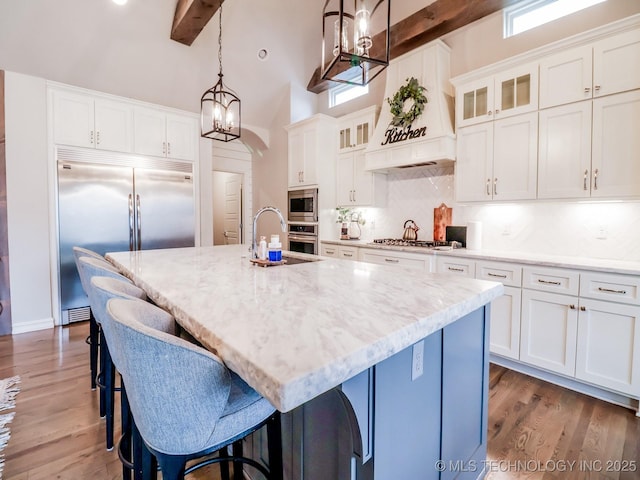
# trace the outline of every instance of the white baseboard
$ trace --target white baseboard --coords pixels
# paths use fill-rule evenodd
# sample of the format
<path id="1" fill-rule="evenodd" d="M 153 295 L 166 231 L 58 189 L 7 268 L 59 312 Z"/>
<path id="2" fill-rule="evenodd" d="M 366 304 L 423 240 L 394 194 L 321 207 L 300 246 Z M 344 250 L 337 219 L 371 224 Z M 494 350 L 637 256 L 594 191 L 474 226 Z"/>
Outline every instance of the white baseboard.
<path id="1" fill-rule="evenodd" d="M 48 318 L 37 320 L 25 322 L 15 323 L 12 324 L 12 335 L 24 333 L 41 330 L 53 328 L 54 326 L 54 321 L 52 317 L 48 317 Z"/>

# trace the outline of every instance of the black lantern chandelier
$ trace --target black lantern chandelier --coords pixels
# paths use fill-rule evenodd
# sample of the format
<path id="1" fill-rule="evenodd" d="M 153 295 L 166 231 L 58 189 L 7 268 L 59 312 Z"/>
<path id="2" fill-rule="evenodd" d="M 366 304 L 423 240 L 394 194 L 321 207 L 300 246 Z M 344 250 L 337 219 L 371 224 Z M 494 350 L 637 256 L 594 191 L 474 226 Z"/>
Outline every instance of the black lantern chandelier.
<path id="1" fill-rule="evenodd" d="M 222 6 L 220 6 L 220 20 L 218 41 L 219 79 L 215 85 L 204 93 L 201 99 L 201 136 L 207 138 L 227 142 L 241 137 L 241 103 L 239 97 L 230 89 L 226 88 L 223 82 L 222 63 Z"/>
<path id="2" fill-rule="evenodd" d="M 322 78 L 328 80 L 356 85 L 366 85 L 389 65 L 390 0 L 326 0 L 323 12 Z"/>

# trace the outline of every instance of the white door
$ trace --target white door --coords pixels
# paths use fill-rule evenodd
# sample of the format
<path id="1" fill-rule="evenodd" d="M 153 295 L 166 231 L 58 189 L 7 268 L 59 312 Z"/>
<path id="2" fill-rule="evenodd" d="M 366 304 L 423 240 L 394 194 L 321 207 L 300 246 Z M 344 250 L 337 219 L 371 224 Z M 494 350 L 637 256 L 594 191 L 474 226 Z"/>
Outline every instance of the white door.
<path id="1" fill-rule="evenodd" d="M 540 82 L 539 105 L 540 109 L 592 98 L 592 47 L 588 45 L 565 51 L 543 58 L 540 63 Z"/>
<path id="2" fill-rule="evenodd" d="M 578 326 L 576 373 L 577 378 L 636 397 L 640 396 L 640 365 L 639 361 L 640 351 L 638 347 L 640 343 L 640 307 L 586 299 L 581 299 Z"/>
<path id="3" fill-rule="evenodd" d="M 494 152 L 493 131 L 493 121 L 458 129 L 457 134 L 457 160 L 455 164 L 455 178 L 456 200 L 461 201 L 484 201 L 492 199 L 492 190 L 491 179 L 493 175 L 492 166 Z"/>
<path id="4" fill-rule="evenodd" d="M 213 245 L 223 245 L 243 243 L 242 222 L 243 188 L 242 190 L 243 178 L 243 174 L 217 171 L 212 171 L 213 199 Z"/>
<path id="5" fill-rule="evenodd" d="M 128 152 L 133 152 L 133 107 L 127 103 L 111 101 L 110 100 L 99 99 L 95 101 L 95 144 L 97 148 L 113 151 Z"/>
<path id="6" fill-rule="evenodd" d="M 504 294 L 491 302 L 490 331 L 490 350 L 492 353 L 517 360 L 519 359 L 521 290 L 517 287 L 504 286 Z"/>
<path id="7" fill-rule="evenodd" d="M 196 119 L 191 117 L 171 114 L 167 114 L 166 121 L 167 151 L 167 157 L 186 160 L 196 160 L 198 123 Z"/>
<path id="8" fill-rule="evenodd" d="M 558 373 L 570 376 L 575 376 L 576 345 L 577 339 L 577 297 L 522 289 L 522 312 L 520 357 L 521 361 Z"/>
<path id="9" fill-rule="evenodd" d="M 638 134 L 640 122 L 640 92 L 639 90 L 593 99 L 593 133 L 591 193 L 591 197 L 612 197 L 635 196 L 640 195 L 640 163 L 637 156 L 640 151 L 640 138 Z"/>
<path id="10" fill-rule="evenodd" d="M 336 188 L 337 206 L 349 206 L 353 204 L 354 200 L 354 153 L 343 153 L 338 156 L 336 171 Z"/>
<path id="11" fill-rule="evenodd" d="M 538 173 L 538 198 L 573 198 L 590 197 L 591 147 L 591 118 L 592 102 L 588 100 L 539 111 L 539 150 Z"/>
<path id="12" fill-rule="evenodd" d="M 94 148 L 95 144 L 94 131 L 94 99 L 88 96 L 66 92 L 54 91 L 53 96 L 54 134 L 54 142 L 59 145 L 72 145 L 90 148 Z"/>
<path id="13" fill-rule="evenodd" d="M 519 200 L 536 198 L 537 176 L 538 126 L 538 112 L 533 112 L 494 121 L 494 149 L 492 186 L 494 200 Z"/>

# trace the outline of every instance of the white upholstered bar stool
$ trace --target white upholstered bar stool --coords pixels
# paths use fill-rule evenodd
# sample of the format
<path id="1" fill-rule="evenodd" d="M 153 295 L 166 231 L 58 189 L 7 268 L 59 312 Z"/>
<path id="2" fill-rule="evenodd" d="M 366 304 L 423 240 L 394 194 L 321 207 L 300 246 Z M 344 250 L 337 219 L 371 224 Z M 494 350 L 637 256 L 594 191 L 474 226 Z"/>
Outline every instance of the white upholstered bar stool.
<path id="1" fill-rule="evenodd" d="M 114 395 L 116 390 L 115 381 L 116 375 L 102 327 L 100 317 L 96 315 L 91 299 L 91 277 L 105 277 L 118 279 L 119 281 L 133 285 L 127 278 L 123 276 L 110 264 L 105 260 L 92 257 L 81 256 L 78 260 L 79 270 L 81 280 L 86 287 L 92 309 L 94 319 L 99 326 L 100 362 L 100 369 L 97 384 L 100 389 L 100 416 L 105 417 L 106 425 L 106 449 L 111 450 L 114 446 L 114 417 L 115 399 Z M 136 287 L 136 297 L 142 300 L 146 300 L 146 294 L 140 289 Z"/>
<path id="2" fill-rule="evenodd" d="M 282 480 L 282 465 L 280 417 L 272 405 L 236 375 L 229 371 L 217 356 L 203 348 L 144 325 L 144 319 L 154 313 L 155 306 L 129 300 L 113 299 L 107 303 L 107 313 L 111 318 L 107 331 L 109 343 L 114 352 L 114 361 L 124 380 L 131 411 L 144 443 L 157 460 L 162 472 L 162 480 L 182 480 L 186 474 L 202 466 L 214 463 L 226 464 L 233 461 L 234 478 L 242 478 L 242 465 L 249 465 L 271 480 Z M 235 447 L 231 457 L 220 451 L 230 446 L 241 445 L 241 439 L 267 424 L 269 459 L 269 470 L 256 461 L 236 455 Z M 206 456 L 217 451 L 221 453 L 218 457 L 207 459 L 186 469 L 186 461 Z"/>

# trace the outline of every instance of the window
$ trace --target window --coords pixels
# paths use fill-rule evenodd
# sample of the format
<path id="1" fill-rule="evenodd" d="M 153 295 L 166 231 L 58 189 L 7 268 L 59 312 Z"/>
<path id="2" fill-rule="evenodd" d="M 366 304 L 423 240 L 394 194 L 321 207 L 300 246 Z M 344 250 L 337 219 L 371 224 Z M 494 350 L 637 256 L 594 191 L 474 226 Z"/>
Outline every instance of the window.
<path id="1" fill-rule="evenodd" d="M 361 96 L 367 94 L 369 90 L 368 85 L 361 86 L 339 83 L 329 88 L 329 107 L 334 107 L 353 99 Z"/>
<path id="2" fill-rule="evenodd" d="M 576 12 L 607 0 L 525 0 L 517 4 L 504 10 L 504 33 L 503 37 L 507 38 Z"/>

